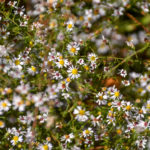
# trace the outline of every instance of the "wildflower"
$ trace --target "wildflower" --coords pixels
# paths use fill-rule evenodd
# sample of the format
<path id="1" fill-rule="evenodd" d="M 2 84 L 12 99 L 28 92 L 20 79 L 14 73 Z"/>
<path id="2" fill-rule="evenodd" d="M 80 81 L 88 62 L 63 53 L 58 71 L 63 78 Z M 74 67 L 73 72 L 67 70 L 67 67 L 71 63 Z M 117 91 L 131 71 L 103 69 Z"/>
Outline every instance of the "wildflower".
<path id="1" fill-rule="evenodd" d="M 67 49 L 71 55 L 77 55 L 77 54 L 80 49 L 79 44 L 77 42 L 73 42 L 67 45 Z"/>
<path id="2" fill-rule="evenodd" d="M 129 41 L 126 41 L 126 43 L 129 47 L 134 48 L 133 40 Z"/>
<path id="3" fill-rule="evenodd" d="M 4 100 L 0 102 L 0 110 L 2 111 L 6 111 L 7 112 L 10 108 L 11 104 L 8 100 Z"/>
<path id="4" fill-rule="evenodd" d="M 84 64 L 84 60 L 83 59 L 79 59 L 77 63 L 80 65 L 83 65 Z"/>
<path id="5" fill-rule="evenodd" d="M 59 59 L 58 62 L 56 62 L 57 67 L 60 68 L 66 67 L 70 64 L 69 63 L 66 59 Z"/>
<path id="6" fill-rule="evenodd" d="M 92 53 L 91 52 L 88 56 L 88 60 L 92 63 L 96 63 L 94 62 L 98 59 L 97 58 L 96 54 Z"/>
<path id="7" fill-rule="evenodd" d="M 121 69 L 119 73 L 122 77 L 126 77 L 127 75 L 127 71 L 123 69 Z"/>
<path id="8" fill-rule="evenodd" d="M 129 86 L 130 84 L 131 83 L 127 80 L 123 80 L 122 83 L 124 86 Z"/>
<path id="9" fill-rule="evenodd" d="M 5 123 L 1 120 L 0 121 L 0 128 L 4 128 L 5 127 Z"/>
<path id="10" fill-rule="evenodd" d="M 150 85 L 149 83 L 146 87 L 147 91 L 150 92 Z"/>
<path id="11" fill-rule="evenodd" d="M 63 78 L 61 74 L 60 75 L 59 71 L 55 71 L 54 73 L 53 71 L 53 78 L 57 80 L 60 79 L 62 79 Z"/>
<path id="12" fill-rule="evenodd" d="M 30 89 L 30 88 L 29 84 L 25 84 L 21 83 L 21 85 L 17 86 L 15 90 L 17 90 L 15 91 L 21 94 L 27 94 Z"/>
<path id="13" fill-rule="evenodd" d="M 100 92 L 95 96 L 99 99 L 95 102 L 99 104 L 97 105 L 104 105 L 108 102 L 105 100 L 109 97 L 103 92 Z"/>
<path id="14" fill-rule="evenodd" d="M 146 110 L 149 111 L 150 111 L 150 100 L 148 100 L 146 106 Z"/>
<path id="15" fill-rule="evenodd" d="M 126 103 L 122 100 L 121 102 L 117 100 L 116 100 L 111 103 L 112 105 L 112 109 L 113 107 L 118 109 L 120 112 L 121 109 L 121 107 L 122 109 L 125 104 Z"/>
<path id="16" fill-rule="evenodd" d="M 17 142 L 22 142 L 23 140 L 22 136 L 20 136 L 17 134 L 15 135 L 14 135 L 11 141 L 9 142 L 11 142 L 13 146 L 17 144 L 19 143 Z"/>
<path id="17" fill-rule="evenodd" d="M 71 142 L 74 137 L 73 133 L 70 133 L 70 134 L 62 136 L 61 141 L 65 141 L 65 143 L 71 143 Z"/>
<path id="18" fill-rule="evenodd" d="M 89 126 L 89 128 L 83 131 L 83 133 L 82 133 L 84 138 L 85 138 L 92 135 L 93 133 L 92 127 L 91 129 Z"/>
<path id="19" fill-rule="evenodd" d="M 51 143 L 49 142 L 47 142 L 43 144 L 39 144 L 38 148 L 36 149 L 43 150 L 52 150 L 52 146 L 53 147 Z"/>
<path id="20" fill-rule="evenodd" d="M 115 89 L 111 94 L 112 96 L 111 97 L 113 100 L 117 99 L 121 99 L 122 95 L 121 95 L 119 90 Z"/>
<path id="21" fill-rule="evenodd" d="M 143 87 L 147 85 L 147 83 L 150 79 L 149 79 L 147 74 L 143 75 L 141 75 L 139 79 L 140 81 L 141 86 Z"/>
<path id="22" fill-rule="evenodd" d="M 72 31 L 73 30 L 74 24 L 72 20 L 70 20 L 66 23 L 67 25 L 67 31 Z"/>
<path id="23" fill-rule="evenodd" d="M 107 72 L 111 69 L 109 67 L 104 67 L 104 72 Z"/>
<path id="24" fill-rule="evenodd" d="M 58 84 L 58 88 L 63 91 L 65 90 L 69 91 L 68 90 L 69 86 L 68 88 L 69 82 L 63 81 L 62 81 Z"/>
<path id="25" fill-rule="evenodd" d="M 75 67 L 73 66 L 69 68 L 67 72 L 69 73 L 69 77 L 72 79 L 76 79 L 80 77 L 80 73 L 79 75 L 80 71 L 77 71 L 79 70 Z"/>
<path id="26" fill-rule="evenodd" d="M 144 136 L 140 137 L 137 138 L 139 138 L 135 143 L 138 147 L 140 149 L 145 149 L 147 141 L 147 138 L 146 140 Z"/>
<path id="27" fill-rule="evenodd" d="M 73 114 L 77 115 L 76 116 L 75 119 L 76 119 L 80 122 L 84 122 L 88 120 L 88 117 L 89 113 L 87 110 L 86 112 L 84 108 L 83 110 L 81 106 L 76 106 L 78 107 L 74 110 Z"/>
<path id="28" fill-rule="evenodd" d="M 37 71 L 36 67 L 32 66 L 29 68 L 28 69 L 28 73 L 32 75 L 34 75 L 38 72 Z"/>
<path id="29" fill-rule="evenodd" d="M 102 39 L 100 39 L 96 40 L 96 43 L 98 50 L 97 50 L 99 54 L 105 54 L 109 51 L 109 47 L 107 43 L 109 42 L 104 38 L 103 37 L 102 35 Z"/>
<path id="30" fill-rule="evenodd" d="M 25 110 L 25 106 L 24 102 L 20 96 L 16 95 L 14 95 L 13 98 L 13 107 L 14 109 L 18 109 L 20 111 L 24 111 Z"/>
<path id="31" fill-rule="evenodd" d="M 100 117 L 98 117 L 100 116 L 96 117 L 92 115 L 90 117 L 92 121 L 93 126 L 95 127 L 96 126 L 100 126 Z"/>

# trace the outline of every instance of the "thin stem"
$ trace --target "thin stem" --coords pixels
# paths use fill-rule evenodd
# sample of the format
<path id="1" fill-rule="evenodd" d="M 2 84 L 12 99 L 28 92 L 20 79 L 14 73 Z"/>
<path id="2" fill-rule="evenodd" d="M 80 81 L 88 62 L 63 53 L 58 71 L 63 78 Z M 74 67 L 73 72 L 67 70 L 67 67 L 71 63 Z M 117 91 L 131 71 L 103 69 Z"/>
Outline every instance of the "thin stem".
<path id="1" fill-rule="evenodd" d="M 127 57 L 122 61 L 114 67 L 108 72 L 103 76 L 105 77 L 109 75 L 109 74 L 115 70 L 121 65 L 130 59 L 135 55 L 144 51 L 149 47 L 149 44 L 146 45 L 146 46 L 138 50 L 129 56 Z"/>

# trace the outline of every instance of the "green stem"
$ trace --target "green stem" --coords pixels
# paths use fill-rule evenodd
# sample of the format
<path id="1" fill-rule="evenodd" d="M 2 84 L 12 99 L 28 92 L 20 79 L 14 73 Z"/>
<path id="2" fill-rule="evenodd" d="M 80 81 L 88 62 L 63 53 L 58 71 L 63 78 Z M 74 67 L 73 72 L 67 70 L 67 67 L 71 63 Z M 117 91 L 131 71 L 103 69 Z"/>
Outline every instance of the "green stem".
<path id="1" fill-rule="evenodd" d="M 147 44 L 146 45 L 146 46 L 138 50 L 129 56 L 127 57 L 122 61 L 114 67 L 108 72 L 104 75 L 104 78 L 108 76 L 109 74 L 115 70 L 121 65 L 132 58 L 133 56 L 139 54 L 137 53 L 142 53 L 143 52 L 149 47 L 149 43 Z"/>

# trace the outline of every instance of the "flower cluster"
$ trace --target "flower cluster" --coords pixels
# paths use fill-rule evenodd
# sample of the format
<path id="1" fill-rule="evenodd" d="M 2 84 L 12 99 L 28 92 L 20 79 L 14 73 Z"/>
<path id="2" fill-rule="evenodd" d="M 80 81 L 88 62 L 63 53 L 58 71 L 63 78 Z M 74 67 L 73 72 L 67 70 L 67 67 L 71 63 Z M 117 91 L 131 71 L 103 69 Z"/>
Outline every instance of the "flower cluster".
<path id="1" fill-rule="evenodd" d="M 84 149 L 91 150 L 97 149 L 112 150 L 124 150 L 135 149 L 142 150 L 150 149 L 150 68 L 149 62 L 150 54 L 148 50 L 150 46 L 149 41 L 149 28 L 150 23 L 149 16 L 149 10 L 150 4 L 148 1 L 110 0 L 86 0 L 82 1 L 74 0 L 34 0 L 27 2 L 26 7 L 22 6 L 22 2 L 16 1 L 0 1 L 0 102 L 0 149 L 17 149 L 24 150 L 28 149 L 47 150 L 80 150 Z"/>

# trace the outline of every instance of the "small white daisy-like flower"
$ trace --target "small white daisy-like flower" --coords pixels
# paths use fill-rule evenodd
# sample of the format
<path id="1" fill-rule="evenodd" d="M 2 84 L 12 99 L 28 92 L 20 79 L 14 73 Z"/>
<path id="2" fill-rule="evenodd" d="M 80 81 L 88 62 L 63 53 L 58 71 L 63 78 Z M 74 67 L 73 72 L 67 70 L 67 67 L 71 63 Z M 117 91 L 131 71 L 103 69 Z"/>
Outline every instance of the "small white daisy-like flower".
<path id="1" fill-rule="evenodd" d="M 132 104 L 129 102 L 127 102 L 123 108 L 125 112 L 126 111 L 127 112 L 132 110 L 133 108 Z"/>
<path id="2" fill-rule="evenodd" d="M 76 42 L 72 42 L 74 43 L 71 43 L 67 45 L 67 49 L 71 55 L 77 55 L 77 54 L 80 49 L 79 44 Z"/>
<path id="3" fill-rule="evenodd" d="M 146 106 L 146 110 L 149 111 L 150 111 L 150 100 L 148 100 Z"/>
<path id="4" fill-rule="evenodd" d="M 97 57 L 95 53 L 91 53 L 88 55 L 88 59 L 91 63 L 95 63 L 97 59 Z"/>
<path id="5" fill-rule="evenodd" d="M 85 138 L 92 135 L 93 133 L 92 127 L 91 129 L 89 126 L 89 128 L 83 131 L 83 134 L 84 138 Z"/>
<path id="6" fill-rule="evenodd" d="M 126 77 L 127 75 L 127 71 L 123 69 L 122 68 L 119 72 L 119 73 L 122 77 Z"/>
<path id="7" fill-rule="evenodd" d="M 97 105 L 104 105 L 108 102 L 105 100 L 109 97 L 108 96 L 102 92 L 100 92 L 95 96 L 98 98 L 96 102 L 97 103 L 99 104 Z"/>
<path id="8" fill-rule="evenodd" d="M 130 81 L 128 80 L 123 80 L 122 83 L 124 86 L 129 86 L 130 85 Z"/>
<path id="9" fill-rule="evenodd" d="M 18 142 L 22 142 L 23 140 L 22 136 L 20 136 L 17 134 L 18 135 L 14 135 L 11 141 L 11 142 L 13 146 L 17 144 Z"/>
<path id="10" fill-rule="evenodd" d="M 8 100 L 4 100 L 0 102 L 0 110 L 4 111 L 8 111 L 11 105 L 11 104 Z"/>
<path id="11" fill-rule="evenodd" d="M 111 69 L 109 67 L 104 67 L 104 72 L 107 72 Z"/>
<path id="12" fill-rule="evenodd" d="M 52 150 L 52 146 L 53 148 L 52 144 L 47 142 L 48 143 L 40 144 L 39 145 L 37 149 L 42 150 Z"/>
<path id="13" fill-rule="evenodd" d="M 115 91 L 111 92 L 112 97 L 111 95 L 111 97 L 113 100 L 117 99 L 121 99 L 122 97 L 122 95 L 121 95 L 119 90 L 115 89 L 113 90 Z"/>
<path id="14" fill-rule="evenodd" d="M 17 92 L 21 94 L 27 94 L 30 89 L 30 88 L 29 84 L 25 84 L 21 83 L 21 85 L 18 85 L 15 90 Z"/>
<path id="15" fill-rule="evenodd" d="M 69 68 L 67 72 L 69 73 L 69 77 L 72 79 L 76 79 L 80 77 L 80 73 L 79 75 L 80 71 L 77 71 L 79 70 L 75 67 L 73 66 Z"/>
<path id="16" fill-rule="evenodd" d="M 70 20 L 66 23 L 67 25 L 67 31 L 72 31 L 74 26 L 74 22 L 71 20 Z"/>
<path id="17" fill-rule="evenodd" d="M 32 66 L 29 68 L 28 69 L 28 73 L 32 75 L 34 75 L 38 72 L 37 71 L 36 67 Z"/>
<path id="18" fill-rule="evenodd" d="M 19 111 L 24 111 L 25 109 L 25 104 L 21 97 L 17 95 L 14 95 L 13 98 L 13 107 L 16 111 L 17 108 Z"/>
<path id="19" fill-rule="evenodd" d="M 149 83 L 146 87 L 147 91 L 150 92 L 150 85 Z"/>
<path id="20" fill-rule="evenodd" d="M 65 143 L 71 143 L 73 138 L 74 138 L 74 137 L 73 133 L 70 133 L 70 134 L 62 136 L 61 141 L 65 141 Z"/>
<path id="21" fill-rule="evenodd" d="M 76 62 L 80 65 L 81 65 L 85 64 L 83 59 L 80 59 Z"/>
<path id="22" fill-rule="evenodd" d="M 99 126 L 100 124 L 100 117 L 98 117 L 100 116 L 96 117 L 92 115 L 90 117 L 92 121 L 93 126 L 96 127 L 94 126 Z"/>
<path id="23" fill-rule="evenodd" d="M 66 67 L 70 64 L 69 63 L 66 59 L 59 59 L 58 62 L 56 62 L 57 67 L 60 68 Z"/>
<path id="24" fill-rule="evenodd" d="M 78 107 L 74 110 L 73 114 L 77 115 L 76 116 L 75 119 L 77 119 L 79 121 L 84 122 L 88 120 L 89 113 L 87 110 L 86 112 L 84 108 L 83 110 L 81 106 L 76 106 Z"/>
<path id="25" fill-rule="evenodd" d="M 68 88 L 69 82 L 65 81 L 61 81 L 58 85 L 58 88 L 63 91 L 65 90 L 69 91 L 68 90 L 69 86 Z"/>
<path id="26" fill-rule="evenodd" d="M 126 41 L 127 46 L 132 47 L 130 48 L 134 48 L 133 40 L 129 41 Z"/>
<path id="27" fill-rule="evenodd" d="M 148 81 L 150 80 L 147 74 L 143 75 L 141 75 L 139 79 L 140 81 L 140 83 L 142 87 L 146 86 Z"/>
<path id="28" fill-rule="evenodd" d="M 62 79 L 63 78 L 61 74 L 57 71 L 56 70 L 53 74 L 53 78 L 57 80 L 60 79 Z"/>
<path id="29" fill-rule="evenodd" d="M 5 127 L 5 123 L 1 120 L 0 121 L 0 128 L 4 128 Z"/>
<path id="30" fill-rule="evenodd" d="M 144 136 L 141 137 L 139 137 L 139 138 L 135 143 L 138 147 L 138 148 L 142 150 L 145 149 L 147 142 L 147 138 L 146 140 Z"/>

